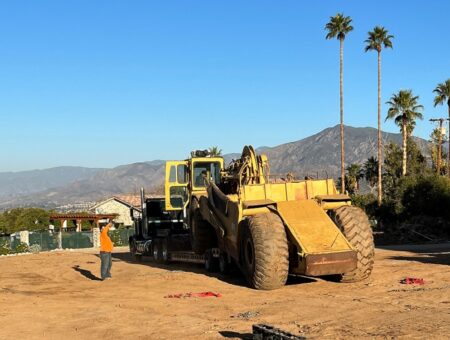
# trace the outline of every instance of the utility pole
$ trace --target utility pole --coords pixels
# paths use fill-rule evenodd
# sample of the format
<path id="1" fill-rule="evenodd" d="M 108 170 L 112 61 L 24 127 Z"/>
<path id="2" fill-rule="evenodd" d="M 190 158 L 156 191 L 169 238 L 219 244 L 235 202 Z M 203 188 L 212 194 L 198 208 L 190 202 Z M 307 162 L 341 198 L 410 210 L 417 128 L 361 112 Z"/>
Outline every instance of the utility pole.
<path id="1" fill-rule="evenodd" d="M 437 174 L 440 175 L 441 167 L 442 144 L 442 137 L 444 133 L 443 132 L 443 122 L 446 121 L 450 121 L 450 118 L 439 118 L 437 119 L 429 119 L 430 122 L 438 122 L 439 124 L 438 144 L 437 157 L 437 167 L 436 165 L 437 170 Z M 449 153 L 450 151 L 450 150 L 448 151 Z"/>

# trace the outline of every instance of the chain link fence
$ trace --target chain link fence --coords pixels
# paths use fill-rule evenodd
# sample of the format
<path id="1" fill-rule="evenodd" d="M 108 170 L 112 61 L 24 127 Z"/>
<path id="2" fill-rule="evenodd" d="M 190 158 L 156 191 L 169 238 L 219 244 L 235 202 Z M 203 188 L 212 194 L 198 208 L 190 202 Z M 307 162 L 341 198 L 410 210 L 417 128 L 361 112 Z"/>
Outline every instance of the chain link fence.
<path id="1" fill-rule="evenodd" d="M 20 247 L 21 243 L 20 238 L 18 235 L 12 235 L 8 236 L 1 236 L 0 239 L 0 255 L 4 255 L 10 253 L 18 252 L 22 252 Z"/>
<path id="2" fill-rule="evenodd" d="M 60 241 L 60 236 L 59 232 L 39 231 L 41 232 L 30 232 L 28 238 L 28 245 L 21 242 L 19 234 L 15 234 L 8 236 L 0 236 L 0 255 L 21 252 L 25 252 L 29 251 L 33 252 L 44 251 L 48 251 L 58 249 Z M 90 248 L 94 247 L 93 240 L 93 235 L 92 231 L 88 231 L 84 232 L 62 232 L 61 237 L 61 249 L 75 249 Z M 121 228 L 114 230 L 110 230 L 109 235 L 115 246 L 127 246 L 128 244 L 129 237 L 134 234 L 134 228 Z"/>

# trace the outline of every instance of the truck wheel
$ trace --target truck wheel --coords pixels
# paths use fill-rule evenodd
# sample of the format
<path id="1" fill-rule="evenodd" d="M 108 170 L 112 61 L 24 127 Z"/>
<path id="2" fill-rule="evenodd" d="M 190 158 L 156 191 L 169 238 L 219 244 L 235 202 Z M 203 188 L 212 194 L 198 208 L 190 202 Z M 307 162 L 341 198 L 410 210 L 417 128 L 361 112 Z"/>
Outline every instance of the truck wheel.
<path id="1" fill-rule="evenodd" d="M 154 261 L 159 261 L 160 259 L 160 244 L 159 240 L 155 239 L 154 241 L 153 239 L 153 245 L 152 249 L 153 257 Z"/>
<path id="2" fill-rule="evenodd" d="M 155 241 L 154 239 L 153 252 L 153 256 L 155 261 L 159 263 L 167 263 L 168 261 L 168 243 L 166 239 L 156 239 Z"/>
<path id="3" fill-rule="evenodd" d="M 131 236 L 129 242 L 130 252 L 131 254 L 133 259 L 137 262 L 141 262 L 142 260 L 142 256 L 141 254 L 137 254 L 137 249 L 136 242 L 133 237 L 132 239 Z"/>
<path id="4" fill-rule="evenodd" d="M 132 256 L 134 256 L 136 253 L 136 245 L 135 240 L 131 237 L 130 236 L 129 243 L 129 249 Z"/>
<path id="5" fill-rule="evenodd" d="M 163 263 L 167 263 L 169 258 L 168 255 L 168 243 L 167 239 L 162 239 L 160 243 L 161 247 L 160 257 L 160 261 Z"/>
<path id="6" fill-rule="evenodd" d="M 205 269 L 209 272 L 216 272 L 219 268 L 219 259 L 214 257 L 211 250 L 210 249 L 206 251 L 205 256 Z"/>
<path id="7" fill-rule="evenodd" d="M 224 252 L 220 252 L 219 259 L 219 270 L 221 274 L 229 274 L 234 272 L 237 268 L 233 259 L 229 257 L 227 253 Z"/>
<path id="8" fill-rule="evenodd" d="M 354 206 L 343 206 L 330 212 L 331 217 L 337 226 L 338 226 L 357 253 L 357 266 L 355 270 L 342 274 L 340 278 L 340 282 L 355 282 L 363 280 L 370 276 L 373 267 L 374 259 L 374 244 L 372 230 L 367 216 L 363 210 Z"/>
<path id="9" fill-rule="evenodd" d="M 220 273 L 224 274 L 228 274 L 230 271 L 231 264 L 228 261 L 228 256 L 226 253 L 222 252 L 220 252 L 219 259 L 219 269 Z"/>
<path id="10" fill-rule="evenodd" d="M 214 228 L 206 221 L 202 219 L 201 215 L 198 209 L 196 209 L 193 214 L 190 225 L 191 239 L 191 243 L 193 251 L 198 254 L 203 254 L 207 249 L 215 247 L 217 242 Z"/>
<path id="11" fill-rule="evenodd" d="M 256 289 L 268 290 L 280 288 L 285 285 L 288 275 L 289 264 L 288 257 L 288 245 L 284 225 L 280 217 L 273 213 L 266 213 L 252 216 L 248 218 L 248 224 L 244 230 L 241 246 L 241 256 L 243 263 L 244 273 L 249 283 Z"/>

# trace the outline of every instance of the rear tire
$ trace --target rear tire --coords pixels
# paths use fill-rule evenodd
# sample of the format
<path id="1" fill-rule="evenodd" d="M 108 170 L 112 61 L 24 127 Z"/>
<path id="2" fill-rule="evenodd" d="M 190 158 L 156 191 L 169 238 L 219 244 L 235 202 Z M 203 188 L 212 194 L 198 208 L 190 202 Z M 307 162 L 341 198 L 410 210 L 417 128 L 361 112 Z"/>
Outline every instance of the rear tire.
<path id="1" fill-rule="evenodd" d="M 288 254 L 288 245 L 284 225 L 279 216 L 273 213 L 266 213 L 252 216 L 248 218 L 248 225 L 245 227 L 241 245 L 241 257 L 243 265 L 244 273 L 248 281 L 253 288 L 263 290 L 270 290 L 279 288 L 285 285 L 287 280 L 289 267 Z"/>
<path id="2" fill-rule="evenodd" d="M 355 270 L 342 274 L 339 281 L 348 283 L 361 281 L 369 277 L 373 269 L 374 257 L 374 244 L 372 230 L 366 214 L 362 209 L 354 206 L 343 206 L 330 212 L 332 219 L 342 232 L 357 253 L 357 266 Z"/>

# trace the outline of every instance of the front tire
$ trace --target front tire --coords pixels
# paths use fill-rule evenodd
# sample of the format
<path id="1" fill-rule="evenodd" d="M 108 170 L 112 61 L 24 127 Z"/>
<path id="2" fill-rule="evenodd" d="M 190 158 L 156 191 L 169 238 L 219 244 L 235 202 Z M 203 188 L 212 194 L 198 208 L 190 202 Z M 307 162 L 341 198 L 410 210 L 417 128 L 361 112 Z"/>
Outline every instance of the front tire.
<path id="1" fill-rule="evenodd" d="M 331 211 L 331 217 L 335 223 L 340 229 L 351 245 L 357 252 L 357 266 L 354 270 L 341 275 L 340 281 L 348 283 L 361 281 L 369 277 L 372 271 L 374 262 L 374 241 L 371 227 L 366 214 L 362 209 L 354 206 L 343 206 L 335 210 Z"/>
<path id="2" fill-rule="evenodd" d="M 289 267 L 288 254 L 288 245 L 284 225 L 279 216 L 273 213 L 266 213 L 252 216 L 248 218 L 248 223 L 245 227 L 241 245 L 241 256 L 243 264 L 244 273 L 248 281 L 253 288 L 263 290 L 270 290 L 279 288 L 285 285 L 287 280 Z"/>

